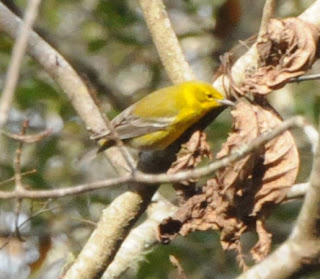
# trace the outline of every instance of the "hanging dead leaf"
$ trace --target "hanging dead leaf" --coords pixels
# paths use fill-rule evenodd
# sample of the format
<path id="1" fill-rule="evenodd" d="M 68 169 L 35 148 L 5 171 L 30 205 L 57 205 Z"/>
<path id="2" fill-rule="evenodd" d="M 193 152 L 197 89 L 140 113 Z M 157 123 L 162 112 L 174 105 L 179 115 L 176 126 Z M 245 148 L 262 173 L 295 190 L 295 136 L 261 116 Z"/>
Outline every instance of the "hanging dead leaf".
<path id="1" fill-rule="evenodd" d="M 319 40 L 319 30 L 313 25 L 298 18 L 288 18 L 280 20 L 276 19 L 271 19 L 269 23 L 267 32 L 256 45 L 260 56 L 259 67 L 257 71 L 248 75 L 240 89 L 241 92 L 249 92 L 255 94 L 267 94 L 276 89 L 283 87 L 290 79 L 304 74 L 312 65 L 315 60 L 317 53 L 317 47 Z"/>
<path id="2" fill-rule="evenodd" d="M 247 228 L 245 224 L 235 216 L 231 216 L 228 212 L 234 205 L 234 197 L 236 194 L 236 185 L 240 180 L 245 181 L 246 177 L 251 173 L 254 165 L 256 155 L 252 154 L 245 157 L 234 164 L 219 172 L 216 178 L 208 180 L 201 194 L 195 195 L 185 202 L 180 208 L 174 216 L 167 219 L 159 226 L 159 237 L 162 242 L 167 242 L 173 239 L 177 234 L 186 235 L 193 231 L 202 230 L 222 230 L 222 244 L 225 249 L 235 249 L 240 250 L 239 241 L 241 235 Z M 248 144 L 259 135 L 258 123 L 254 111 L 250 105 L 244 102 L 240 102 L 232 112 L 234 123 L 233 131 L 217 156 L 219 158 L 226 156 L 241 144 Z"/>
<path id="3" fill-rule="evenodd" d="M 299 160 L 299 154 L 294 140 L 290 132 L 286 131 L 281 135 L 268 142 L 265 146 L 264 158 L 263 163 L 264 173 L 261 182 L 261 186 L 255 195 L 255 205 L 252 214 L 254 215 L 259 214 L 263 206 L 270 202 L 273 204 L 282 202 L 286 195 L 289 189 L 294 183 L 298 174 Z M 270 105 L 265 105 L 261 107 L 255 104 L 254 108 L 256 112 L 261 134 L 269 131 L 279 125 L 282 121 L 276 111 Z"/>
<path id="4" fill-rule="evenodd" d="M 270 252 L 271 244 L 272 234 L 268 233 L 264 225 L 264 220 L 257 220 L 256 225 L 256 231 L 258 235 L 259 239 L 257 243 L 255 245 L 251 250 L 251 252 L 252 256 L 255 261 L 255 262 L 259 262 L 265 258 L 269 253 Z"/>
<path id="5" fill-rule="evenodd" d="M 173 163 L 168 171 L 169 174 L 173 174 L 178 172 L 182 170 L 191 169 L 201 162 L 203 158 L 207 157 L 208 158 L 212 158 L 212 155 L 210 151 L 210 147 L 206 140 L 206 133 L 199 131 L 195 131 L 188 142 L 182 146 L 181 150 L 177 156 L 177 160 Z"/>
<path id="6" fill-rule="evenodd" d="M 227 141 L 222 147 L 221 151 L 217 155 L 217 159 L 221 159 L 229 154 L 241 145 L 245 145 L 250 143 L 253 140 L 259 135 L 259 129 L 255 112 L 250 105 L 244 102 L 239 102 L 236 107 L 236 109 L 231 112 L 234 120 L 233 131 L 229 136 Z M 223 175 L 217 175 L 217 179 L 219 180 L 219 184 L 224 186 L 223 192 L 226 192 L 230 187 L 234 187 L 234 184 L 244 180 L 248 175 L 252 172 L 254 164 L 257 159 L 259 152 L 252 152 L 251 154 L 243 158 L 231 165 L 227 167 L 223 170 Z"/>
<path id="7" fill-rule="evenodd" d="M 264 221 L 270 205 L 280 203 L 284 198 L 290 186 L 294 183 L 297 173 L 299 161 L 297 150 L 290 132 L 286 132 L 244 158 L 218 172 L 215 178 L 208 180 L 201 193 L 193 196 L 183 204 L 174 216 L 166 220 L 159 227 L 159 238 L 163 241 L 171 241 L 177 234 L 186 235 L 193 231 L 202 230 L 221 230 L 221 244 L 224 249 L 234 249 L 238 251 L 239 255 L 238 259 L 241 266 L 245 267 L 242 255 L 240 238 L 243 233 L 249 230 L 255 230 L 259 236 L 259 240 L 252 251 L 253 257 L 257 261 L 262 259 L 269 252 L 271 243 L 271 235 L 264 230 Z M 281 123 L 281 119 L 275 111 L 267 104 L 247 103 L 241 100 L 232 113 L 234 121 L 233 131 L 217 156 L 220 159 L 226 156 L 240 147 L 248 144 L 258 136 L 271 130 Z"/>

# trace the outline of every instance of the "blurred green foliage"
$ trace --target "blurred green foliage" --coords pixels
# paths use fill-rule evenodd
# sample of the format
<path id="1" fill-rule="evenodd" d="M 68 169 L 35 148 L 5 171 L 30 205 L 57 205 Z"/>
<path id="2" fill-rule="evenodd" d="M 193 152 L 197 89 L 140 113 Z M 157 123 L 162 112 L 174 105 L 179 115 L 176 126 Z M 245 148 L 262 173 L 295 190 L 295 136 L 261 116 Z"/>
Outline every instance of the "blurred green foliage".
<path id="1" fill-rule="evenodd" d="M 103 102 L 106 113 L 113 117 L 128 104 L 157 88 L 170 84 L 144 22 L 142 13 L 137 0 L 62 0 L 47 0 L 42 2 L 35 28 L 44 37 L 70 61 L 83 78 L 95 76 L 88 81 Z M 93 159 L 86 159 L 86 153 L 96 147 L 89 139 L 89 134 L 65 95 L 40 67 L 29 58 L 25 58 L 10 118 L 5 130 L 18 133 L 25 118 L 30 118 L 30 127 L 26 133 L 34 134 L 49 128 L 54 132 L 40 143 L 24 146 L 22 154 L 22 171 L 36 169 L 37 173 L 23 177 L 23 182 L 33 189 L 44 189 L 64 187 L 110 177 L 116 175 L 106 159 L 100 155 Z M 237 27 L 220 40 L 211 35 L 216 20 L 213 16 L 224 1 L 187 0 L 165 2 L 175 30 L 180 39 L 187 57 L 199 79 L 210 81 L 219 62 L 218 53 L 222 53 L 239 39 L 244 39 L 258 30 L 263 0 L 242 0 L 242 17 Z M 197 278 L 231 278 L 240 272 L 233 253 L 226 253 L 221 250 L 218 232 L 200 232 L 174 241 L 168 246 L 158 246 L 139 262 L 136 270 L 130 270 L 124 278 L 177 278 L 177 274 L 169 261 L 169 255 L 174 254 L 180 261 L 186 272 L 188 279 Z M 82 247 L 93 228 L 87 221 L 97 221 L 102 209 L 118 194 L 117 190 L 107 189 L 79 197 L 58 199 L 49 203 L 49 210 L 32 219 L 35 230 L 39 235 L 48 233 L 56 237 L 66 238 L 60 257 L 65 257 L 67 251 L 77 253 Z M 305 115 L 311 123 L 317 123 L 320 107 L 319 83 L 315 81 L 292 85 L 287 106 L 277 106 L 282 97 L 281 93 L 274 93 L 271 99 L 273 103 L 285 117 L 297 114 Z M 290 203 L 279 207 L 272 213 L 269 223 L 269 230 L 274 233 L 275 245 L 284 240 L 289 234 L 300 207 L 300 203 Z M 2 154 L 0 158 L 0 173 L 2 182 L 14 175 L 13 164 L 17 143 L 2 135 L 0 143 Z M 225 111 L 208 129 L 209 138 L 215 153 L 226 138 L 231 125 L 229 112 Z M 4 34 L 0 32 L 0 88 L 4 84 L 7 68 L 10 60 L 13 42 Z M 282 17 L 300 13 L 305 7 L 304 1 L 281 1 L 278 11 Z M 300 156 L 303 160 L 302 164 L 310 166 L 311 155 L 310 146 L 306 140 L 299 136 L 296 141 L 303 152 Z M 24 201 L 23 209 L 31 214 L 40 209 L 44 202 Z M 22 12 L 27 2 L 20 0 L 11 2 Z M 13 209 L 11 202 L 1 201 L 2 208 Z M 45 278 L 45 270 L 33 278 Z M 173 191 L 168 191 L 168 199 L 174 199 Z M 13 188 L 12 182 L 3 189 Z M 304 169 L 306 178 L 310 169 Z"/>

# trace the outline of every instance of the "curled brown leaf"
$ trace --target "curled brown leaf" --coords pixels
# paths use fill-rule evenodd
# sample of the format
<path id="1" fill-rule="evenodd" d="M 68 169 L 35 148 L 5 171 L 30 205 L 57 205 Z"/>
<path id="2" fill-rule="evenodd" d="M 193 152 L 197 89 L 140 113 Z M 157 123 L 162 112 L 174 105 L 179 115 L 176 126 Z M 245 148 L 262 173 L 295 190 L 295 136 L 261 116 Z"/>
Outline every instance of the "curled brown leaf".
<path id="1" fill-rule="evenodd" d="M 197 165 L 205 158 L 212 158 L 212 155 L 210 151 L 210 147 L 206 140 L 207 137 L 205 132 L 199 131 L 195 131 L 192 135 L 190 139 L 187 143 L 183 145 L 179 153 L 178 153 L 176 161 L 174 161 L 167 173 L 171 174 L 176 173 L 182 170 L 186 170 L 193 169 Z M 172 186 L 175 188 L 177 195 L 179 204 L 183 203 L 192 196 L 196 193 L 195 184 L 196 180 L 190 179 L 189 180 L 176 183 Z"/>
<path id="2" fill-rule="evenodd" d="M 257 44 L 257 48 L 260 58 L 258 70 L 248 75 L 240 89 L 240 92 L 249 92 L 255 94 L 268 94 L 273 90 L 281 88 L 291 79 L 305 73 L 312 65 L 317 55 L 317 48 L 320 34 L 318 29 L 313 25 L 298 18 L 287 18 L 281 20 L 275 19 L 271 19 L 268 26 L 267 33 L 261 38 Z"/>
<path id="3" fill-rule="evenodd" d="M 239 254 L 239 263 L 245 267 L 242 256 L 240 238 L 243 233 L 250 230 L 256 231 L 259 239 L 252 252 L 253 258 L 259 262 L 270 251 L 271 237 L 264 228 L 264 221 L 269 212 L 270 205 L 278 204 L 283 200 L 289 188 L 294 182 L 298 171 L 299 159 L 296 146 L 290 132 L 285 132 L 244 158 L 218 172 L 213 179 L 208 180 L 201 193 L 193 196 L 182 205 L 175 215 L 161 224 L 159 228 L 159 235 L 161 240 L 170 241 L 178 234 L 185 235 L 193 231 L 202 230 L 221 230 L 221 244 L 224 249 L 236 249 Z M 241 100 L 232 113 L 234 120 L 233 131 L 217 156 L 220 159 L 226 156 L 244 145 L 248 145 L 253 139 L 275 128 L 282 121 L 278 114 L 267 104 L 247 103 Z"/>

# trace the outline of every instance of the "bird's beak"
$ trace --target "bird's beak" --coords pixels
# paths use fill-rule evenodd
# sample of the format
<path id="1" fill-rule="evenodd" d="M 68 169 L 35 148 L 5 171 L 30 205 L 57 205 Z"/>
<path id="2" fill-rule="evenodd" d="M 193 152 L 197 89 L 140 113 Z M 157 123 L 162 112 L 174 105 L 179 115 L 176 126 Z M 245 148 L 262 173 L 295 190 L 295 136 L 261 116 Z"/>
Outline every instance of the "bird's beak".
<path id="1" fill-rule="evenodd" d="M 221 105 L 228 106 L 235 106 L 236 104 L 235 103 L 231 101 L 226 99 L 221 99 L 223 100 L 217 100 Z"/>

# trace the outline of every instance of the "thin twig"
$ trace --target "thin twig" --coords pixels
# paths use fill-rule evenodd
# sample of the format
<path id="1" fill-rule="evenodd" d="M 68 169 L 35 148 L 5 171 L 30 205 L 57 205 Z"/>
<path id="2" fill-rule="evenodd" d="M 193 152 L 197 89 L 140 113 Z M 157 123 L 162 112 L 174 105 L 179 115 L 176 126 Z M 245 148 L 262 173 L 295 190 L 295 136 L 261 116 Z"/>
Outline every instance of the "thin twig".
<path id="1" fill-rule="evenodd" d="M 272 139 L 289 129 L 296 127 L 302 127 L 305 123 L 304 118 L 297 116 L 285 121 L 280 125 L 271 131 L 260 136 L 249 144 L 237 149 L 228 156 L 212 163 L 204 167 L 197 168 L 193 170 L 184 171 L 174 174 L 160 174 L 156 175 L 139 172 L 136 172 L 132 175 L 95 182 L 66 188 L 51 190 L 27 190 L 25 189 L 17 191 L 17 190 L 10 192 L 0 191 L 0 199 L 25 198 L 35 199 L 54 198 L 58 198 L 67 196 L 80 194 L 130 182 L 134 182 L 151 184 L 158 183 L 171 183 L 191 179 L 195 179 L 212 174 L 216 171 L 227 166 L 249 154 Z"/>
<path id="2" fill-rule="evenodd" d="M 290 79 L 288 82 L 289 83 L 297 83 L 306 81 L 319 80 L 320 78 L 320 74 L 315 74 L 311 75 L 306 75 Z"/>
<path id="3" fill-rule="evenodd" d="M 34 143 L 38 142 L 42 140 L 51 134 L 53 130 L 50 128 L 39 133 L 32 135 L 23 135 L 23 136 L 20 134 L 13 134 L 2 130 L 2 132 L 0 129 L 0 133 L 1 133 L 8 137 L 17 141 L 22 141 L 25 143 Z"/>
<path id="4" fill-rule="evenodd" d="M 15 175 L 14 173 L 15 183 L 15 190 L 18 191 L 25 189 L 22 183 L 21 168 L 21 160 L 22 150 L 24 142 L 23 141 L 19 141 L 19 143 L 18 147 L 16 151 L 16 155 L 14 161 L 14 167 Z M 16 214 L 15 223 L 15 232 L 17 237 L 21 240 L 21 237 L 18 224 L 19 218 L 20 213 L 22 205 L 22 198 L 17 198 L 15 202 L 15 216 Z M 25 120 L 22 126 L 20 134 L 23 138 L 29 125 L 29 121 Z"/>
<path id="5" fill-rule="evenodd" d="M 312 125 L 308 124 L 307 124 L 303 127 L 303 131 L 305 135 L 308 139 L 311 146 L 311 150 L 313 154 L 315 154 L 319 140 L 319 132 Z"/>
<path id="6" fill-rule="evenodd" d="M 7 74 L 4 87 L 1 98 L 0 103 L 0 128 L 7 122 L 9 112 L 12 102 L 19 75 L 19 73 L 22 61 L 26 49 L 29 36 L 33 23 L 36 18 L 41 0 L 29 0 L 27 8 L 25 14 L 24 21 L 23 25 L 21 25 L 18 37 L 17 36 L 16 42 L 13 48 L 12 57 Z"/>
<path id="7" fill-rule="evenodd" d="M 303 197 L 306 193 L 310 184 L 309 182 L 305 182 L 307 183 L 302 183 L 293 185 L 290 189 L 286 196 L 286 201 L 296 199 Z"/>
<path id="8" fill-rule="evenodd" d="M 21 177 L 36 173 L 38 171 L 35 169 L 34 169 L 27 171 L 23 172 L 19 175 L 21 175 Z M 15 181 L 15 177 L 12 177 L 8 179 L 0 182 L 0 187 L 5 184 L 10 182 Z"/>
<path id="9" fill-rule="evenodd" d="M 24 141 L 19 141 L 18 147 L 16 151 L 16 155 L 14 161 L 15 179 L 15 189 L 18 191 L 24 188 L 22 184 L 22 182 L 21 177 L 22 179 L 21 172 L 21 160 L 22 150 L 24 143 Z M 27 129 L 29 125 L 29 121 L 27 120 L 25 120 L 22 126 L 20 134 L 21 137 L 24 137 Z"/>
<path id="10" fill-rule="evenodd" d="M 131 172 L 132 174 L 135 170 L 135 164 L 134 160 L 132 156 L 126 147 L 123 143 L 123 142 L 120 138 L 116 130 L 107 116 L 102 110 L 102 107 L 100 102 L 95 93 L 96 92 L 91 91 L 90 93 L 92 98 L 100 112 L 101 115 L 107 127 L 111 133 L 112 136 L 114 141 L 115 141 L 116 145 L 119 149 L 119 150 Z"/>

